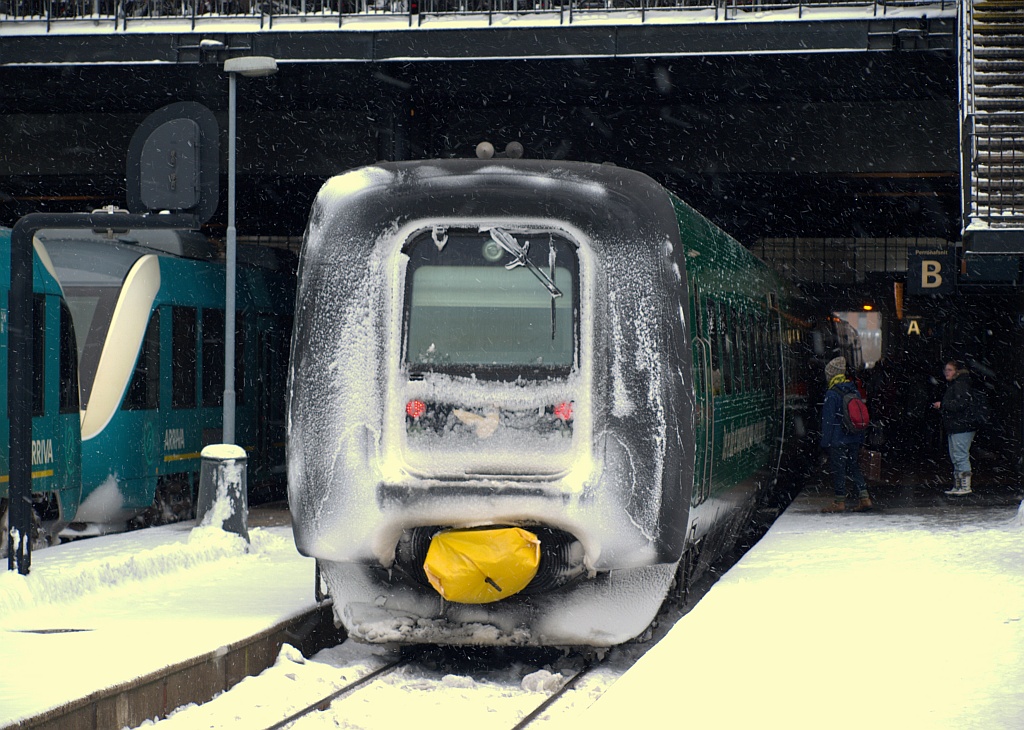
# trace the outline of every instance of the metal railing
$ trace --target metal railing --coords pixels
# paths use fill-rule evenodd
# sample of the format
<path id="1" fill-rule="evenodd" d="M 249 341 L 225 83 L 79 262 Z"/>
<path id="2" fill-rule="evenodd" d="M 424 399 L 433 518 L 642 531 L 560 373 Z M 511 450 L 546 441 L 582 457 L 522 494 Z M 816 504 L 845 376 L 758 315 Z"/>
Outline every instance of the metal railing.
<path id="1" fill-rule="evenodd" d="M 193 28 L 200 19 L 257 19 L 261 28 L 270 28 L 276 18 L 329 19 L 341 27 L 346 19 L 371 16 L 387 16 L 407 19 L 409 27 L 418 26 L 431 18 L 458 16 L 485 18 L 489 24 L 497 17 L 558 14 L 560 22 L 572 22 L 574 16 L 616 15 L 637 14 L 642 22 L 649 12 L 669 11 L 694 14 L 724 20 L 736 20 L 762 13 L 794 9 L 800 18 L 808 11 L 839 8 L 860 9 L 872 15 L 884 15 L 894 9 L 919 8 L 953 9 L 957 0 L 797 0 L 793 2 L 767 2 L 760 0 L 0 0 L 0 23 L 45 21 L 48 30 L 53 24 L 104 21 L 97 31 L 113 22 L 113 29 L 126 30 L 135 20 L 172 21 L 191 20 Z"/>
<path id="2" fill-rule="evenodd" d="M 989 89 L 999 82 L 978 77 L 976 51 L 976 30 L 974 22 L 974 0 L 962 0 L 958 6 L 959 44 L 959 94 L 961 121 L 961 177 L 963 230 L 978 222 L 996 227 L 1007 226 L 1020 227 L 1024 222 L 1024 112 L 1011 111 L 1004 96 L 998 95 L 1000 109 L 986 112 L 986 99 L 992 98 Z"/>
<path id="3" fill-rule="evenodd" d="M 1024 114 L 1020 114 L 1017 123 L 1003 128 L 992 129 L 975 124 L 964 127 L 968 137 L 964 144 L 973 152 L 969 188 L 973 193 L 967 209 L 970 217 L 979 218 L 994 226 L 1004 223 L 1019 227 L 1024 221 Z"/>
<path id="4" fill-rule="evenodd" d="M 973 169 L 975 156 L 974 139 L 974 125 L 975 109 L 974 94 L 973 9 L 973 0 L 961 0 L 958 5 L 958 21 L 960 41 L 958 53 L 959 83 L 959 104 L 961 124 L 961 199 L 962 207 L 961 216 L 962 230 L 968 227 L 972 213 Z"/>

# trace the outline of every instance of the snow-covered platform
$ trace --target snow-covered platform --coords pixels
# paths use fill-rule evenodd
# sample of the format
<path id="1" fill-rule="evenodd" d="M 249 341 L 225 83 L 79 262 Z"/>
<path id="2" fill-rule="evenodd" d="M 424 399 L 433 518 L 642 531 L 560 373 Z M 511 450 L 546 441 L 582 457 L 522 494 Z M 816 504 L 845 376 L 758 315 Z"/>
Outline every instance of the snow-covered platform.
<path id="1" fill-rule="evenodd" d="M 218 528 L 197 528 L 187 523 L 74 542 L 34 552 L 28 577 L 4 570 L 0 578 L 0 727 L 116 728 L 134 726 L 189 702 L 199 702 L 274 663 L 283 641 L 310 652 L 323 646 L 318 611 L 313 595 L 314 562 L 297 554 L 286 513 L 253 509 L 249 518 L 251 544 Z"/>
<path id="2" fill-rule="evenodd" d="M 888 486 L 876 488 L 880 510 L 824 516 L 819 509 L 832 497 L 825 491 L 802 493 L 767 533 L 656 646 L 583 713 L 567 719 L 562 727 L 630 727 L 642 707 L 644 717 L 675 717 L 678 726 L 821 728 L 1024 728 L 1024 507 L 1017 509 L 1021 489 L 1003 486 L 966 498 L 946 498 L 939 488 Z"/>
<path id="3" fill-rule="evenodd" d="M 1024 520 L 1017 509 L 1024 486 L 981 483 L 980 494 L 960 500 L 944 497 L 940 487 L 894 476 L 875 490 L 879 510 L 826 516 L 818 511 L 831 497 L 826 491 L 805 490 L 758 543 L 640 661 L 587 708 L 588 696 L 546 722 L 554 727 L 620 727 L 635 721 L 638 706 L 646 717 L 674 716 L 686 726 L 819 728 L 823 727 L 1024 728 Z M 230 533 L 181 525 L 86 540 L 34 553 L 32 575 L 0 574 L 0 727 L 118 728 L 132 726 L 209 695 L 273 663 L 283 641 L 312 652 L 316 648 L 312 561 L 296 554 L 289 525 L 280 519 L 261 523 L 258 509 L 250 517 L 251 547 Z"/>

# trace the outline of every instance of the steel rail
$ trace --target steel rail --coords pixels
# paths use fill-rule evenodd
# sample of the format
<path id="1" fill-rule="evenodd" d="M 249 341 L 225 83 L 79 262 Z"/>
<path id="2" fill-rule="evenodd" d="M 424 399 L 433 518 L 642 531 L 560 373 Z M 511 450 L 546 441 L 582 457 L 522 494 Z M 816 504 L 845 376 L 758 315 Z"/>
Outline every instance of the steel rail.
<path id="1" fill-rule="evenodd" d="M 577 683 L 581 679 L 596 667 L 606 661 L 602 659 L 597 661 L 588 661 L 581 670 L 566 682 L 557 690 L 549 696 L 532 711 L 516 724 L 513 726 L 512 730 L 520 730 L 528 726 L 535 720 L 546 710 L 563 696 L 567 692 L 573 688 Z"/>
<path id="2" fill-rule="evenodd" d="M 414 657 L 408 656 L 394 661 L 381 667 L 351 683 L 341 688 L 270 726 L 265 730 L 281 730 L 300 718 L 317 711 L 325 711 L 334 700 L 359 688 L 384 674 L 410 663 Z"/>

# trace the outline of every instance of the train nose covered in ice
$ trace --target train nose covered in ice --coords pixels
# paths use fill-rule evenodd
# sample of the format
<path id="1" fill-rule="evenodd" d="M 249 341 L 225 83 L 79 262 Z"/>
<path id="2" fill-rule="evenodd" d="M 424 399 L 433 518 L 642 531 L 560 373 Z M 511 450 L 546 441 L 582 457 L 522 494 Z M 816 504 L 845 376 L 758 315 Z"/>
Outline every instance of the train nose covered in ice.
<path id="1" fill-rule="evenodd" d="M 662 602 L 682 552 L 692 477 L 692 396 L 687 396 L 689 360 L 683 317 L 686 285 L 670 252 L 680 250 L 678 223 L 668 193 L 640 173 L 581 163 L 447 160 L 416 163 L 387 163 L 342 174 L 325 184 L 313 208 L 301 255 L 289 398 L 289 494 L 299 551 L 317 558 L 323 582 L 349 635 L 368 641 L 515 644 L 612 645 L 643 632 Z"/>

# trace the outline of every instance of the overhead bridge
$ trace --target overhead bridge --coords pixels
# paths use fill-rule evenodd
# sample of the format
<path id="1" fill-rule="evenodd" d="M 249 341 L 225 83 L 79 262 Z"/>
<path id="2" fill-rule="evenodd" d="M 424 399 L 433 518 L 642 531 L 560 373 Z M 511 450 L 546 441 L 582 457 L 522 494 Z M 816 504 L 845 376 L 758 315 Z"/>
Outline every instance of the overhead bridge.
<path id="1" fill-rule="evenodd" d="M 6 90 L 0 122 L 0 221 L 8 225 L 32 210 L 79 212 L 123 201 L 124 153 L 133 131 L 146 115 L 172 102 L 189 101 L 207 106 L 226 130 L 228 86 L 224 61 L 249 56 L 273 57 L 281 70 L 274 77 L 241 81 L 238 103 L 238 205 L 245 236 L 300 237 L 312 197 L 326 176 L 378 160 L 465 156 L 484 138 L 501 145 L 517 139 L 531 158 L 607 161 L 645 171 L 745 242 L 810 237 L 955 241 L 960 232 L 957 4 L 949 0 L 744 2 L 733 0 L 368 0 L 0 0 L 0 85 Z M 224 229 L 223 203 L 208 228 L 215 237 Z M 835 271 L 864 271 L 840 257 Z"/>
<path id="2" fill-rule="evenodd" d="M 722 54 L 795 53 L 951 49 L 956 47 L 955 1 L 835 2 L 813 0 L 790 3 L 738 2 L 734 0 L 614 0 L 553 3 L 525 0 L 363 2 L 355 5 L 349 0 L 291 3 L 184 2 L 101 0 L 9 2 L 5 16 L 0 3 L 0 64 L 65 65 L 158 63 L 199 64 L 234 54 L 261 53 L 286 62 L 365 61 L 472 59 L 678 57 Z"/>
<path id="3" fill-rule="evenodd" d="M 963 7 L 961 32 L 963 67 L 961 75 L 961 90 L 964 215 L 964 250 L 960 283 L 967 286 L 1024 286 L 1024 5 L 1014 0 L 968 0 Z"/>

